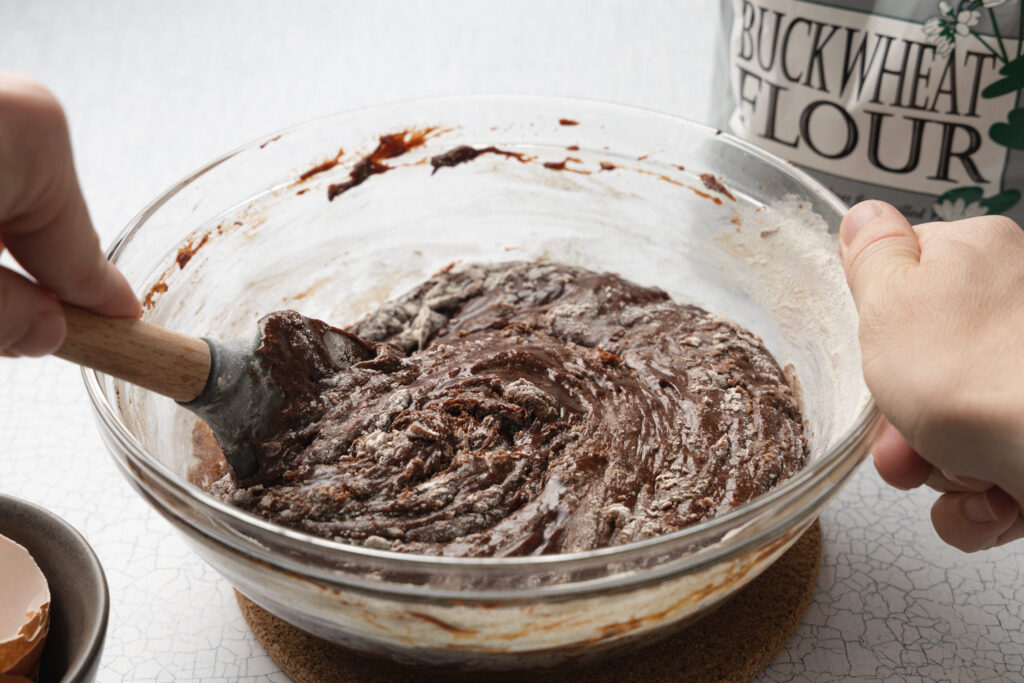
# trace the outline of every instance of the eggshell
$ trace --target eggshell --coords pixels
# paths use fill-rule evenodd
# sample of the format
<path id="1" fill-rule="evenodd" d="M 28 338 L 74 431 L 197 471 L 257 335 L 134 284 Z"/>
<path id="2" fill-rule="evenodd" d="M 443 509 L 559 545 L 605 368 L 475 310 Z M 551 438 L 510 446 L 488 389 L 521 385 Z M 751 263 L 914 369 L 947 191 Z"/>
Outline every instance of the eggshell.
<path id="1" fill-rule="evenodd" d="M 50 594 L 46 579 L 26 548 L 0 535 L 0 674 L 31 676 L 35 674 L 48 630 L 49 622 Z"/>

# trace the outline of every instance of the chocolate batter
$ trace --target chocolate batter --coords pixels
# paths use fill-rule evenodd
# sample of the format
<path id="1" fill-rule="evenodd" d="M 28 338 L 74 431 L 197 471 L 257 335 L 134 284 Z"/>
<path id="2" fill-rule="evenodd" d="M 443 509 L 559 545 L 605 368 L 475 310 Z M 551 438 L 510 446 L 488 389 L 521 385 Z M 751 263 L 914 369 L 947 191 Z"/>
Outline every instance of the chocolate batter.
<path id="1" fill-rule="evenodd" d="M 515 262 L 463 267 L 441 273 L 352 327 L 350 366 L 339 368 L 318 349 L 311 352 L 318 370 L 279 378 L 305 399 L 264 463 L 261 483 L 236 483 L 229 474 L 209 486 L 217 496 L 267 519 L 320 536 L 379 549 L 449 556 L 504 556 L 572 552 L 625 543 L 672 532 L 735 507 L 774 487 L 804 466 L 808 454 L 800 412 L 782 372 L 757 336 L 697 307 L 676 304 L 660 289 L 641 287 L 619 277 L 556 264 Z M 296 313 L 282 312 L 269 315 L 260 324 L 275 333 L 264 354 L 302 355 L 309 328 Z M 274 378 L 291 366 L 277 363 Z"/>

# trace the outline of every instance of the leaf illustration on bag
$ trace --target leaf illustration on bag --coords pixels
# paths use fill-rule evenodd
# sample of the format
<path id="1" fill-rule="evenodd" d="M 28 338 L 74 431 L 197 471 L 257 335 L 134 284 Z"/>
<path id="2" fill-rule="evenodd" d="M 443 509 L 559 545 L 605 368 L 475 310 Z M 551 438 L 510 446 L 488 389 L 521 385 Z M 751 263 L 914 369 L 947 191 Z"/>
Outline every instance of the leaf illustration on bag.
<path id="1" fill-rule="evenodd" d="M 1017 204 L 1021 198 L 1021 192 L 1017 190 L 1008 190 L 981 201 L 986 206 L 990 215 L 1002 214 Z"/>
<path id="2" fill-rule="evenodd" d="M 945 221 L 952 221 L 993 214 L 1001 214 L 1019 202 L 1021 197 L 1021 192 L 1016 190 L 1005 191 L 988 198 L 984 198 L 982 187 L 961 187 L 949 191 L 940 196 L 933 206 L 934 218 Z"/>
<path id="3" fill-rule="evenodd" d="M 1024 89 L 1024 56 L 1017 58 L 1006 64 L 1000 69 L 999 73 L 1007 77 L 993 83 L 982 91 L 982 96 L 989 99 L 998 97 L 1011 92 Z"/>
<path id="4" fill-rule="evenodd" d="M 1016 109 L 1009 114 L 1009 123 L 995 123 L 990 129 L 990 136 L 993 140 L 1002 145 L 1014 149 L 1024 149 L 1024 109 Z"/>

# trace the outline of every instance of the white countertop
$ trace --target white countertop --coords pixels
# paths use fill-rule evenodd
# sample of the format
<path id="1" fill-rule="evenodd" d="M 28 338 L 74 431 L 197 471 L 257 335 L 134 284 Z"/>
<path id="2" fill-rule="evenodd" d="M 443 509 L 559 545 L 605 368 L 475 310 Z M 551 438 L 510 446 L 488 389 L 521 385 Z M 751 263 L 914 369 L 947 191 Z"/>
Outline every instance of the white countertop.
<path id="1" fill-rule="evenodd" d="M 207 160 L 275 129 L 336 111 L 412 97 L 477 93 L 524 93 L 579 96 L 628 103 L 704 120 L 710 95 L 716 0 L 657 1 L 451 0 L 368 2 L 136 2 L 69 3 L 56 0 L 0 0 L 0 66 L 32 75 L 55 91 L 68 112 L 82 186 L 105 245 L 151 198 Z M 56 360 L 0 361 L 0 491 L 39 503 L 63 516 L 86 535 L 105 567 L 113 601 L 100 681 L 285 681 L 285 677 L 247 631 L 227 582 L 202 562 L 118 474 L 97 433 L 77 368 Z M 926 490 L 906 493 L 887 488 L 867 464 L 823 515 L 824 557 L 817 592 L 801 627 L 761 679 L 1021 680 L 1024 675 L 1024 545 L 968 556 L 943 545 L 930 526 L 928 508 L 936 495 Z"/>

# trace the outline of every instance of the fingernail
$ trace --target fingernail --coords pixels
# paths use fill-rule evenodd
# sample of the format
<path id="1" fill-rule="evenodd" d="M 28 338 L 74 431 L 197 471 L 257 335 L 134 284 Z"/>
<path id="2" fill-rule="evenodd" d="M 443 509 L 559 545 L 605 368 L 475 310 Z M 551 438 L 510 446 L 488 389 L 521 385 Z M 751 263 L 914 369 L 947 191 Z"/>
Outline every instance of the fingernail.
<path id="1" fill-rule="evenodd" d="M 865 226 L 869 224 L 883 213 L 883 208 L 881 203 L 876 201 L 866 201 L 858 204 L 849 211 L 842 222 L 840 231 L 844 243 L 848 245 L 852 242 L 857 233 Z"/>
<path id="2" fill-rule="evenodd" d="M 997 519 L 997 515 L 989 503 L 987 495 L 983 492 L 970 495 L 964 498 L 962 505 L 963 514 L 968 521 L 980 524 L 993 522 Z"/>
<path id="3" fill-rule="evenodd" d="M 48 312 L 39 315 L 34 319 L 26 333 L 7 349 L 8 351 L 23 356 L 38 357 L 54 352 L 60 345 L 66 332 L 66 321 L 61 313 Z"/>

